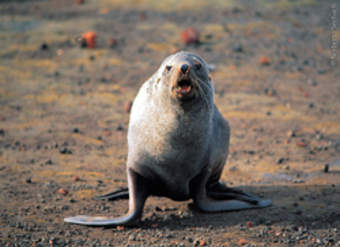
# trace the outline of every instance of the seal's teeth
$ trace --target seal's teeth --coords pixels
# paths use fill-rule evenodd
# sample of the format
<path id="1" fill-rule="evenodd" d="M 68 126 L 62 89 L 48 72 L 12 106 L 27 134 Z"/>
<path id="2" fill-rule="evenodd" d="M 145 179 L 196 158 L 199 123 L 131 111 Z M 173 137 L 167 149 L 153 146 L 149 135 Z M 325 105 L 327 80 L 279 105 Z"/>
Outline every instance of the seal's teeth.
<path id="1" fill-rule="evenodd" d="M 182 93 L 186 93 L 190 92 L 191 88 L 191 86 L 179 86 L 178 89 L 179 92 Z"/>

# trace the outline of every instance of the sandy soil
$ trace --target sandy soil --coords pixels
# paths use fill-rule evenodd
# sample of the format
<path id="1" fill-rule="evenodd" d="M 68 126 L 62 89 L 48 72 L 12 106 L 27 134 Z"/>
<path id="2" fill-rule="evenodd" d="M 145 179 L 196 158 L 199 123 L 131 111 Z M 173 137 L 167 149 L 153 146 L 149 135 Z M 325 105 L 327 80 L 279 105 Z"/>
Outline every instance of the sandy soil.
<path id="1" fill-rule="evenodd" d="M 335 47 L 331 48 L 332 40 L 340 41 L 340 32 L 331 28 L 339 25 L 339 1 L 263 1 L 193 1 L 110 0 L 95 1 L 85 0 L 84 4 L 76 3 L 82 1 L 0 1 L 0 242 L 1 246 L 340 246 L 340 89 L 338 65 L 333 65 L 331 59 L 337 51 Z M 167 55 L 182 49 L 197 53 L 216 69 L 212 72 L 216 93 L 216 103 L 223 114 L 230 122 L 232 131 L 230 155 L 222 179 L 228 184 L 273 200 L 274 205 L 267 209 L 215 214 L 205 214 L 189 210 L 187 202 L 175 202 L 162 198 L 151 198 L 147 201 L 142 222 L 138 227 L 91 228 L 63 223 L 63 217 L 79 214 L 121 215 L 127 210 L 127 201 L 94 201 L 92 197 L 126 185 L 125 166 L 127 151 L 126 138 L 129 115 L 126 108 L 143 82 L 152 74 Z M 92 29 L 97 34 L 97 44 L 94 49 L 82 48 L 76 40 L 83 33 Z M 191 26 L 200 32 L 200 45 L 185 45 L 181 39 L 181 32 Z"/>

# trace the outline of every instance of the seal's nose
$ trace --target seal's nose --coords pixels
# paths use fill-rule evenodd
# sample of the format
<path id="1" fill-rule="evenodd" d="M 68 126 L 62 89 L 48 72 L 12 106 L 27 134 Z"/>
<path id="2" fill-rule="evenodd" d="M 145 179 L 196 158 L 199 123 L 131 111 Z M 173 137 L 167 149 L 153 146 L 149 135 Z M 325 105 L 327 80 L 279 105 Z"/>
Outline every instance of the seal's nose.
<path id="1" fill-rule="evenodd" d="M 189 68 L 189 65 L 187 64 L 182 64 L 180 68 L 183 74 L 185 74 Z"/>

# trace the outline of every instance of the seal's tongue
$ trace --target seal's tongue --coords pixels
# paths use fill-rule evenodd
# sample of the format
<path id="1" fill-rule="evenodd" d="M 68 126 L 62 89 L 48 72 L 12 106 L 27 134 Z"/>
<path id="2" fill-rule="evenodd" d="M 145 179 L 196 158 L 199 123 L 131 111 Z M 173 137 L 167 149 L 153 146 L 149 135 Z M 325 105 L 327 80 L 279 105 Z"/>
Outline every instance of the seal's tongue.
<path id="1" fill-rule="evenodd" d="M 181 85 L 183 86 L 179 86 L 178 91 L 181 93 L 186 93 L 190 92 L 191 88 L 191 86 L 189 85 Z"/>

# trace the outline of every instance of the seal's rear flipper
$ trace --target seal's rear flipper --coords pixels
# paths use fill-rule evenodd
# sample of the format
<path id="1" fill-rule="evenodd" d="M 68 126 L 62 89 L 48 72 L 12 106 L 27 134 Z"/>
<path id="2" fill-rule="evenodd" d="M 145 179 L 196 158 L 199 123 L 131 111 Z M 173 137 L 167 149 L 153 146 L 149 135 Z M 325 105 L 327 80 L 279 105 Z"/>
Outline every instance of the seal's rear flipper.
<path id="1" fill-rule="evenodd" d="M 256 209 L 268 207 L 272 205 L 272 201 L 268 199 L 263 199 L 259 200 L 256 204 L 252 203 L 248 203 L 243 201 L 235 200 L 216 200 L 208 199 L 207 197 L 207 199 L 195 202 L 195 206 L 199 208 L 201 211 L 206 212 L 216 212 L 231 211 L 235 211 L 247 209 Z"/>
<path id="2" fill-rule="evenodd" d="M 207 187 L 207 193 L 208 197 L 209 197 L 216 200 L 237 200 L 242 201 L 256 205 L 257 204 L 261 201 L 261 198 L 260 198 L 255 195 L 249 194 L 237 189 L 228 187 L 224 184 L 220 182 L 217 182 Z"/>
<path id="3" fill-rule="evenodd" d="M 128 199 L 129 197 L 129 193 L 128 188 L 124 188 L 117 190 L 113 192 L 112 192 L 102 195 L 94 197 L 95 200 L 111 200 L 124 199 Z"/>

